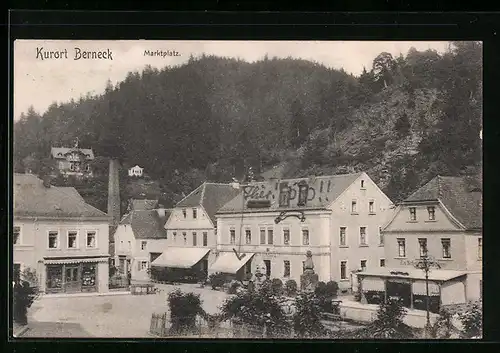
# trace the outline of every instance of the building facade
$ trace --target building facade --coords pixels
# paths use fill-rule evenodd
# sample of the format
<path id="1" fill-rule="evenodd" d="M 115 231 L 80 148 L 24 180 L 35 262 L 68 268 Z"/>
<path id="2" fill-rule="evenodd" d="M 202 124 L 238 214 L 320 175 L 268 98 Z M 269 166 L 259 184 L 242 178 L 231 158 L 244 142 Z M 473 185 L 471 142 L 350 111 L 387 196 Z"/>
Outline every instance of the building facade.
<path id="1" fill-rule="evenodd" d="M 95 157 L 92 149 L 84 149 L 78 147 L 78 141 L 73 148 L 61 147 L 52 147 L 50 157 L 54 161 L 56 170 L 63 176 L 89 177 L 93 176 L 91 163 Z"/>
<path id="2" fill-rule="evenodd" d="M 14 219 L 13 226 L 14 272 L 18 273 L 24 269 L 28 268 L 36 271 L 41 292 L 47 293 L 108 292 L 109 226 L 108 216 L 85 202 L 75 189 L 54 187 L 30 174 L 14 174 Z"/>
<path id="3" fill-rule="evenodd" d="M 397 208 L 393 217 L 383 230 L 385 243 L 387 274 L 371 277 L 370 281 L 379 283 L 380 291 L 385 290 L 381 278 L 387 280 L 393 277 L 399 278 L 401 291 L 405 291 L 402 285 L 407 284 L 406 295 L 409 307 L 414 305 L 414 299 L 425 294 L 424 271 L 416 268 L 419 261 L 427 255 L 433 263 L 429 273 L 431 292 L 437 307 L 441 304 L 451 304 L 480 299 L 482 290 L 482 195 L 479 185 L 462 177 L 447 177 L 437 176 L 412 194 Z M 399 272 L 399 276 L 393 274 Z"/>
<path id="4" fill-rule="evenodd" d="M 378 231 L 392 212 L 392 202 L 378 187 L 366 173 L 351 174 L 295 179 L 271 180 L 243 185 L 238 196 L 222 207 L 217 214 L 218 230 L 218 254 L 230 253 L 247 254 L 253 257 L 246 269 L 254 273 L 256 266 L 262 263 L 266 265 L 268 278 L 278 278 L 284 281 L 292 278 L 299 283 L 306 252 L 311 250 L 316 271 L 321 281 L 336 280 L 342 290 L 351 288 L 351 271 L 363 268 L 380 266 L 384 258 L 383 239 Z"/>
<path id="5" fill-rule="evenodd" d="M 167 236 L 167 245 L 171 248 L 176 249 L 197 249 L 201 248 L 211 250 L 206 253 L 195 250 L 191 251 L 193 255 L 193 261 L 200 262 L 200 271 L 207 272 L 208 268 L 215 260 L 216 256 L 217 240 L 216 235 L 217 231 L 216 227 L 217 223 L 215 216 L 216 211 L 226 203 L 237 195 L 239 191 L 235 189 L 229 184 L 225 184 L 205 182 L 188 195 L 176 205 L 169 217 L 165 225 Z M 203 258 L 195 259 L 194 257 L 203 255 Z M 185 256 L 190 256 L 187 252 Z M 170 265 L 175 266 L 175 262 Z"/>
<path id="6" fill-rule="evenodd" d="M 152 262 L 162 254 L 168 247 L 167 236 L 164 226 L 171 212 L 171 209 L 166 209 L 153 200 L 132 200 L 132 207 L 122 219 L 115 232 L 115 249 L 114 264 L 120 274 L 124 275 L 130 272 L 132 280 L 145 281 L 150 279 L 148 272 Z"/>

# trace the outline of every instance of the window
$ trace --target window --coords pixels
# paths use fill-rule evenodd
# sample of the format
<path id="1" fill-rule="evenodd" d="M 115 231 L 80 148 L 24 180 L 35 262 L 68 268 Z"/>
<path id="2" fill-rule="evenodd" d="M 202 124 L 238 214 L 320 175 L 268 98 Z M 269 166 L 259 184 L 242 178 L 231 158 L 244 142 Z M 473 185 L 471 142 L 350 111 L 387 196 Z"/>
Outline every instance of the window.
<path id="1" fill-rule="evenodd" d="M 96 248 L 97 244 L 96 243 L 97 241 L 96 236 L 96 232 L 94 231 L 87 231 L 86 236 L 86 240 L 87 248 Z M 130 240 L 129 242 L 129 250 L 130 248 Z"/>
<path id="2" fill-rule="evenodd" d="M 415 207 L 411 207 L 409 208 L 410 216 L 410 221 L 416 221 L 416 209 Z"/>
<path id="3" fill-rule="evenodd" d="M 365 181 L 363 180 L 361 180 L 361 189 L 364 189 L 365 187 Z"/>
<path id="4" fill-rule="evenodd" d="M 207 246 L 208 244 L 208 236 L 207 232 L 203 232 L 203 246 Z"/>
<path id="5" fill-rule="evenodd" d="M 271 245 L 273 244 L 273 229 L 268 229 L 268 244 Z"/>
<path id="6" fill-rule="evenodd" d="M 367 245 L 366 238 L 366 227 L 360 227 L 360 245 Z"/>
<path id="7" fill-rule="evenodd" d="M 346 227 L 340 227 L 340 246 L 345 246 L 346 244 Z"/>
<path id="8" fill-rule="evenodd" d="M 234 245 L 235 243 L 235 229 L 230 229 L 230 244 Z"/>
<path id="9" fill-rule="evenodd" d="M 77 248 L 77 232 L 75 231 L 68 231 L 68 233 L 67 244 L 68 248 L 74 249 Z"/>
<path id="10" fill-rule="evenodd" d="M 140 261 L 140 270 L 142 271 L 147 270 L 148 266 L 148 262 L 146 261 Z"/>
<path id="11" fill-rule="evenodd" d="M 183 218 L 186 218 L 187 217 L 187 213 L 186 209 L 182 209 Z"/>
<path id="12" fill-rule="evenodd" d="M 141 241 L 141 250 L 146 250 L 147 246 L 147 241 Z"/>
<path id="13" fill-rule="evenodd" d="M 173 236 L 173 240 L 175 243 L 176 240 L 177 232 L 173 232 L 172 234 Z"/>
<path id="14" fill-rule="evenodd" d="M 246 244 L 251 244 L 251 229 L 246 229 L 245 232 L 245 236 Z"/>
<path id="15" fill-rule="evenodd" d="M 366 269 L 367 265 L 367 260 L 361 260 L 360 262 L 360 266 L 363 272 Z"/>
<path id="16" fill-rule="evenodd" d="M 280 187 L 279 204 L 280 207 L 285 207 L 289 206 L 289 189 L 287 184 L 286 183 L 282 183 Z"/>
<path id="17" fill-rule="evenodd" d="M 309 230 L 307 229 L 302 229 L 303 243 L 303 245 L 309 245 Z"/>
<path id="18" fill-rule="evenodd" d="M 188 233 L 184 232 L 182 233 L 183 237 L 184 244 L 187 244 L 187 234 Z"/>
<path id="19" fill-rule="evenodd" d="M 192 233 L 193 246 L 197 246 L 197 233 L 195 232 Z"/>
<path id="20" fill-rule="evenodd" d="M 442 246 L 442 250 L 443 258 L 451 258 L 451 240 L 448 238 L 444 238 L 446 239 L 441 239 Z"/>
<path id="21" fill-rule="evenodd" d="M 299 185 L 299 195 L 298 204 L 299 206 L 303 206 L 306 205 L 307 199 L 308 190 L 308 186 L 306 185 Z"/>
<path id="22" fill-rule="evenodd" d="M 385 267 L 385 259 L 380 259 L 379 262 L 380 267 Z"/>
<path id="23" fill-rule="evenodd" d="M 427 239 L 425 238 L 420 238 L 418 239 L 419 247 L 419 254 L 421 258 L 425 257 L 427 252 Z"/>
<path id="24" fill-rule="evenodd" d="M 353 200 L 351 206 L 351 213 L 357 213 L 357 201 Z"/>
<path id="25" fill-rule="evenodd" d="M 283 244 L 285 245 L 289 245 L 290 243 L 290 230 L 288 229 L 283 229 Z"/>
<path id="26" fill-rule="evenodd" d="M 375 212 L 374 205 L 374 201 L 369 201 L 369 212 L 370 214 L 374 214 Z"/>
<path id="27" fill-rule="evenodd" d="M 58 231 L 49 231 L 48 236 L 49 245 L 48 247 L 52 249 L 58 248 L 59 246 L 59 235 Z"/>
<path id="28" fill-rule="evenodd" d="M 18 226 L 14 226 L 13 229 L 13 244 L 15 245 L 19 245 L 21 242 L 20 235 L 21 237 L 21 228 Z"/>
<path id="29" fill-rule="evenodd" d="M 128 249 L 130 252 L 132 247 L 131 246 L 131 241 L 128 241 Z"/>
<path id="30" fill-rule="evenodd" d="M 399 238 L 397 239 L 398 245 L 398 256 L 403 258 L 406 257 L 405 239 L 403 238 Z"/>
<path id="31" fill-rule="evenodd" d="M 435 220 L 435 207 L 433 206 L 429 206 L 428 208 L 427 206 L 428 216 L 429 218 L 428 219 L 432 221 Z"/>
<path id="32" fill-rule="evenodd" d="M 379 245 L 384 245 L 385 241 L 383 232 L 382 231 L 382 227 L 379 227 Z"/>
<path id="33" fill-rule="evenodd" d="M 266 232 L 264 228 L 261 228 L 260 231 L 260 244 L 262 245 L 266 244 Z"/>
<path id="34" fill-rule="evenodd" d="M 341 261 L 340 264 L 340 279 L 342 280 L 346 280 L 347 278 L 347 261 Z"/>
<path id="35" fill-rule="evenodd" d="M 482 259 L 482 238 L 478 238 L 478 259 Z"/>
<path id="36" fill-rule="evenodd" d="M 286 260 L 284 260 L 284 275 L 282 276 L 286 277 L 290 277 L 290 261 Z"/>
<path id="37" fill-rule="evenodd" d="M 327 192 L 330 192 L 331 182 L 329 179 L 327 186 Z"/>
<path id="38" fill-rule="evenodd" d="M 194 208 L 192 210 L 193 219 L 196 219 L 197 217 L 197 210 L 198 209 Z"/>

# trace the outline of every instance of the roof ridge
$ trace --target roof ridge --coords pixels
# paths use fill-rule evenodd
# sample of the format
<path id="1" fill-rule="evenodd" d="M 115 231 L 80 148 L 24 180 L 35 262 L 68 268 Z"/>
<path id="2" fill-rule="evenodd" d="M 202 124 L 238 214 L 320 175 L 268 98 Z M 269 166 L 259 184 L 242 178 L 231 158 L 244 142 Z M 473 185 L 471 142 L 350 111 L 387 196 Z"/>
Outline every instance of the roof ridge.
<path id="1" fill-rule="evenodd" d="M 441 199 L 442 195 L 441 188 L 440 176 L 438 173 L 437 178 L 437 192 L 438 190 L 437 197 L 439 199 Z"/>
<path id="2" fill-rule="evenodd" d="M 199 188 L 204 186 L 204 183 L 200 185 L 193 190 L 182 199 L 178 202 L 176 203 L 175 207 L 178 207 L 176 206 L 184 201 L 198 190 Z"/>
<path id="3" fill-rule="evenodd" d="M 231 186 L 231 184 L 229 183 L 222 183 L 210 182 L 206 182 L 203 184 L 212 185 L 227 186 Z"/>

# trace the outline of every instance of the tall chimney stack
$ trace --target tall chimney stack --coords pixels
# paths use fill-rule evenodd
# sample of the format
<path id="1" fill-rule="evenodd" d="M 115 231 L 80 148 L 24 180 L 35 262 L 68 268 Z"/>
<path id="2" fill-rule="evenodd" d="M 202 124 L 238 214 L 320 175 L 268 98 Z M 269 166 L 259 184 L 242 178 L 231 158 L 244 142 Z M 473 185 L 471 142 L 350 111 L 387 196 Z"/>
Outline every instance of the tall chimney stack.
<path id="1" fill-rule="evenodd" d="M 108 193 L 108 215 L 110 218 L 110 226 L 114 227 L 118 226 L 120 219 L 120 200 L 119 177 L 119 160 L 110 158 L 109 163 L 109 170 Z"/>

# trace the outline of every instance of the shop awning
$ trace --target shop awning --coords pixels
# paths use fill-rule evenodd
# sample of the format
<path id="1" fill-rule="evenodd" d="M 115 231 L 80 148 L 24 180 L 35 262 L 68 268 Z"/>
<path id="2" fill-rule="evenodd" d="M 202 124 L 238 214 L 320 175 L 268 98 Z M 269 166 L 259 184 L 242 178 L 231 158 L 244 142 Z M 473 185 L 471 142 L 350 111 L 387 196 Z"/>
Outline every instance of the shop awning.
<path id="1" fill-rule="evenodd" d="M 105 256 L 87 257 L 44 257 L 43 262 L 45 264 L 68 264 L 89 263 L 106 263 L 110 260 L 108 255 L 103 255 Z"/>
<path id="2" fill-rule="evenodd" d="M 192 267 L 205 257 L 210 251 L 211 249 L 201 248 L 177 247 L 173 247 L 166 250 L 157 258 L 151 263 L 151 266 L 165 267 L 178 268 L 183 268 L 187 269 Z"/>
<path id="3" fill-rule="evenodd" d="M 421 280 L 425 280 L 425 273 L 423 270 L 412 268 L 383 268 L 379 269 L 368 269 L 362 272 L 358 272 L 357 275 L 363 277 L 374 277 L 397 278 L 403 278 Z M 466 272 L 453 270 L 431 269 L 429 272 L 429 280 L 443 282 L 451 280 L 458 277 L 466 275 Z"/>
<path id="4" fill-rule="evenodd" d="M 213 273 L 218 272 L 234 274 L 244 266 L 254 255 L 253 253 L 240 254 L 240 260 L 234 252 L 228 252 L 220 255 L 208 270 Z"/>

